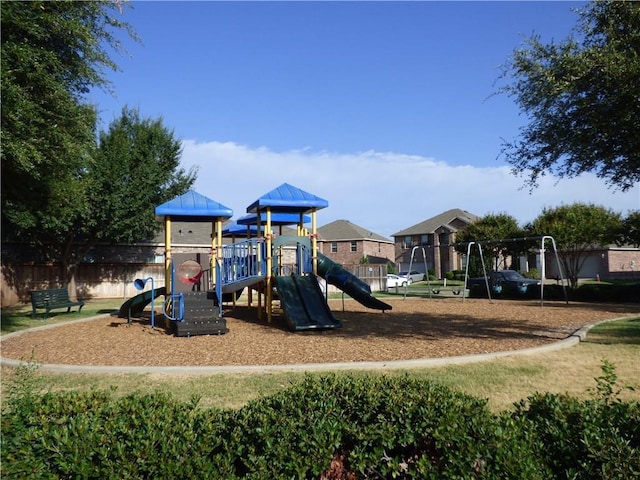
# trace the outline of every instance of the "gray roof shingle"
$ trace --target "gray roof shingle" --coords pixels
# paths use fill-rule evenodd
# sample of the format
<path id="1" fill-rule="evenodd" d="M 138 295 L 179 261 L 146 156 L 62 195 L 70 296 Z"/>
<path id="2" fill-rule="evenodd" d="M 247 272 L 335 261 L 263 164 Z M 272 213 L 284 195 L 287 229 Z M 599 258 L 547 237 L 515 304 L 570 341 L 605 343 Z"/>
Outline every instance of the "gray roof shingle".
<path id="1" fill-rule="evenodd" d="M 367 240 L 390 243 L 394 242 L 389 239 L 350 222 L 347 220 L 337 220 L 328 224 L 318 228 L 318 233 L 321 239 L 325 241 L 339 241 L 362 240 Z"/>
<path id="2" fill-rule="evenodd" d="M 443 226 L 455 232 L 458 228 L 470 223 L 477 221 L 479 217 L 464 210 L 455 208 L 447 211 L 393 234 L 393 237 L 413 235 L 432 234 L 439 228 Z"/>

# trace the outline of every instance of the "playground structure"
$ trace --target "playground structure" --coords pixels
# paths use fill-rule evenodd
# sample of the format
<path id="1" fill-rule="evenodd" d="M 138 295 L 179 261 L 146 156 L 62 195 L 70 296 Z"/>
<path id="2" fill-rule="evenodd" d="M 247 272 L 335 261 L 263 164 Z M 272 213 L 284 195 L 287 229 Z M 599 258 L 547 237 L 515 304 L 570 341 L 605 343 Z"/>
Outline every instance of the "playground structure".
<path id="1" fill-rule="evenodd" d="M 153 279 L 138 279 L 133 284 L 140 290 L 151 280 L 151 290 L 143 292 L 125 301 L 119 310 L 119 316 L 131 320 L 132 316 L 139 315 L 155 298 L 162 297 L 162 314 L 174 327 L 176 336 L 189 336 L 207 334 L 223 334 L 227 332 L 223 311 L 223 304 L 234 303 L 246 288 L 249 307 L 253 305 L 256 293 L 258 319 L 266 315 L 268 323 L 272 321 L 274 302 L 278 300 L 288 328 L 292 331 L 339 328 L 342 324 L 333 314 L 320 287 L 318 277 L 335 286 L 368 308 L 391 311 L 391 306 L 372 296 L 370 286 L 318 251 L 316 212 L 328 206 L 328 201 L 285 183 L 264 195 L 247 207 L 247 215 L 223 229 L 223 222 L 234 216 L 231 209 L 194 191 L 190 191 L 157 207 L 154 213 L 164 222 L 165 238 L 165 286 L 155 290 Z M 207 269 L 210 273 L 202 291 L 193 289 L 203 281 L 204 266 L 192 259 L 175 266 L 171 243 L 171 226 L 173 221 L 210 222 L 212 227 L 210 260 Z M 295 235 L 282 235 L 282 226 L 295 226 Z M 223 237 L 232 239 L 230 244 L 223 244 Z M 155 313 L 152 308 L 152 327 L 155 326 Z M 304 225 L 311 222 L 311 230 Z"/>

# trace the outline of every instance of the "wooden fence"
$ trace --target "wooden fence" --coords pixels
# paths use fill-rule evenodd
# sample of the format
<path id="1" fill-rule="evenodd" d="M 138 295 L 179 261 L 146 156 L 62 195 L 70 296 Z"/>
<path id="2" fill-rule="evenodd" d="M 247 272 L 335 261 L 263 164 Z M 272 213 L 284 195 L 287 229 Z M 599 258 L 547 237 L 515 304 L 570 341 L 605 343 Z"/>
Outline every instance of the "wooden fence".
<path id="1" fill-rule="evenodd" d="M 133 283 L 136 278 L 143 278 L 152 277 L 156 280 L 155 287 L 164 286 L 164 264 L 122 264 L 92 263 L 90 264 L 80 264 L 75 277 L 76 295 L 85 299 L 98 298 L 129 298 L 137 293 Z M 1 288 L 2 298 L 2 306 L 9 306 L 29 302 L 29 291 L 42 289 L 63 287 L 60 264 L 2 264 Z"/>
<path id="2" fill-rule="evenodd" d="M 97 298 L 129 298 L 138 293 L 133 284 L 134 279 L 153 277 L 156 288 L 164 286 L 164 264 L 154 263 L 84 263 L 79 265 L 75 278 L 76 296 L 86 299 Z M 60 264 L 2 264 L 1 302 L 3 307 L 29 302 L 29 291 L 34 290 L 63 287 Z M 371 264 L 373 265 L 344 265 L 345 269 L 367 283 L 374 292 L 386 289 L 387 265 Z M 339 291 L 335 286 L 328 285 L 330 293 Z M 203 285 L 208 281 L 208 277 L 203 279 Z"/>

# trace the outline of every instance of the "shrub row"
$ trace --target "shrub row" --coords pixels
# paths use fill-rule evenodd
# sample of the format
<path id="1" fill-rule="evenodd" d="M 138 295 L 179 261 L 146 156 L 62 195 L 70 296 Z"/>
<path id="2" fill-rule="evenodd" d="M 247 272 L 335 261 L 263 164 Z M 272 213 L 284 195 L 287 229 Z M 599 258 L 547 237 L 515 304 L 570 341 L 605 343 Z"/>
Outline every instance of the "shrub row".
<path id="1" fill-rule="evenodd" d="M 306 478 L 339 479 L 371 478 L 440 479 L 456 478 L 481 479 L 516 478 L 536 479 L 571 478 L 589 479 L 630 478 L 640 471 L 640 408 L 638 403 L 621 403 L 605 395 L 597 400 L 581 401 L 561 395 L 537 395 L 516 405 L 514 410 L 498 415 L 489 412 L 486 402 L 429 382 L 406 377 L 362 376 L 311 376 L 279 393 L 250 403 L 237 412 L 197 409 L 197 398 L 186 404 L 177 403 L 167 394 L 135 394 L 116 399 L 110 392 L 32 394 L 24 391 L 11 396 L 2 411 L 2 478 L 94 478 L 98 479 L 179 478 Z"/>
<path id="2" fill-rule="evenodd" d="M 588 283 L 581 285 L 575 289 L 567 289 L 568 300 L 586 302 L 611 302 L 640 303 L 640 282 L 636 283 L 622 284 L 594 283 Z M 545 298 L 563 300 L 565 296 L 561 285 L 546 285 L 544 293 Z"/>
<path id="3" fill-rule="evenodd" d="M 640 302 L 640 282 L 635 283 L 623 284 L 592 283 L 581 285 L 572 293 L 572 299 L 579 301 L 591 301 L 614 302 L 632 302 L 636 303 Z"/>
<path id="4" fill-rule="evenodd" d="M 564 290 L 561 285 L 553 284 L 544 286 L 544 298 L 548 300 L 565 300 L 565 290 L 568 301 L 587 302 L 603 302 L 640 303 L 640 283 L 634 284 L 584 284 L 574 289 L 567 287 Z M 540 292 L 539 287 L 530 287 L 524 295 L 512 296 L 512 298 L 518 298 L 535 299 L 540 298 Z M 469 296 L 476 297 L 486 298 L 488 293 L 483 289 L 474 289 L 469 292 Z M 498 295 L 492 292 L 492 298 L 508 297 L 504 295 Z"/>
<path id="5" fill-rule="evenodd" d="M 454 270 L 445 273 L 445 278 L 448 280 L 464 281 L 465 279 L 465 270 Z"/>

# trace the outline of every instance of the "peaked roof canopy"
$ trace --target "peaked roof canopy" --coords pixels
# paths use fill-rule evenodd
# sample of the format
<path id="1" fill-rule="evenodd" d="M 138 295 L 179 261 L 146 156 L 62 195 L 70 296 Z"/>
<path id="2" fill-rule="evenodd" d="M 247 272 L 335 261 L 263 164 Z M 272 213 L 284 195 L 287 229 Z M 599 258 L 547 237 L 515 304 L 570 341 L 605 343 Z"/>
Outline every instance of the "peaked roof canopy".
<path id="1" fill-rule="evenodd" d="M 286 183 L 285 183 L 264 195 L 247 207 L 247 213 L 254 213 L 269 208 L 275 212 L 296 212 L 301 213 L 328 207 L 328 201 Z"/>
<path id="2" fill-rule="evenodd" d="M 226 219 L 233 216 L 233 210 L 192 190 L 190 190 L 185 193 L 167 202 L 156 207 L 155 212 L 156 216 L 169 216 L 178 218 L 183 221 L 209 221 L 216 218 L 222 218 Z"/>

